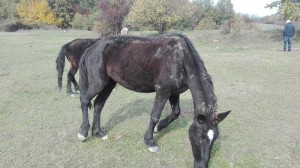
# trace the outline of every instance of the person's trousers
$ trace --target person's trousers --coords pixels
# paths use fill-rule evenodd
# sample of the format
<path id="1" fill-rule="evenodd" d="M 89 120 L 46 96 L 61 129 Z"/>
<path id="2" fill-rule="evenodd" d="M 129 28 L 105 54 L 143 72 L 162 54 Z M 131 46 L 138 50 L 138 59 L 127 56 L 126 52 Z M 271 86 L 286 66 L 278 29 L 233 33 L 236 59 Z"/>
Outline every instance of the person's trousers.
<path id="1" fill-rule="evenodd" d="M 291 36 L 284 36 L 284 50 L 285 52 L 287 48 L 289 52 L 290 50 L 291 52 L 291 48 L 292 38 Z"/>

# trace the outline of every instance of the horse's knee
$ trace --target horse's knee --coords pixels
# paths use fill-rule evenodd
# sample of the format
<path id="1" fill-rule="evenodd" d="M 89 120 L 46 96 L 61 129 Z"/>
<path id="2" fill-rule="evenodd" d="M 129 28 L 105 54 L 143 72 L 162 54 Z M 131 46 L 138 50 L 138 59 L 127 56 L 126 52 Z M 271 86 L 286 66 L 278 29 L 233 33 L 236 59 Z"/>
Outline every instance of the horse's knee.
<path id="1" fill-rule="evenodd" d="M 90 100 L 85 97 L 81 96 L 80 98 L 81 106 L 84 107 L 89 105 L 90 104 Z"/>
<path id="2" fill-rule="evenodd" d="M 174 118 L 177 119 L 178 118 L 180 114 L 180 110 L 174 110 L 174 114 L 173 112 L 174 116 Z"/>
<path id="3" fill-rule="evenodd" d="M 156 123 L 154 124 L 158 123 L 159 119 L 158 117 L 151 117 L 150 121 L 153 123 Z"/>

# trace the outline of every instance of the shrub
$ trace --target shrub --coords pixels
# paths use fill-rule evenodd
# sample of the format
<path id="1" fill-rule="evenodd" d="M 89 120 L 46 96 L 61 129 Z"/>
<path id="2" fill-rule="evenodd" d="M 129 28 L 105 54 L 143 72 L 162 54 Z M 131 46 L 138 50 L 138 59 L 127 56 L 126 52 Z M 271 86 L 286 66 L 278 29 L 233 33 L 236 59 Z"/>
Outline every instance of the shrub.
<path id="1" fill-rule="evenodd" d="M 234 36 L 236 36 L 240 34 L 242 30 L 244 30 L 246 28 L 246 24 L 243 20 L 240 15 L 235 15 L 235 17 L 233 19 L 227 20 L 224 21 L 220 28 L 222 33 L 225 34 L 229 34 L 229 33 L 233 35 Z"/>
<path id="2" fill-rule="evenodd" d="M 200 21 L 196 27 L 197 30 L 213 30 L 218 28 L 218 26 L 214 20 L 212 19 L 214 18 L 208 17 L 205 18 L 201 20 Z"/>
<path id="3" fill-rule="evenodd" d="M 29 30 L 27 29 L 32 29 L 33 27 L 26 25 L 22 24 L 21 22 L 15 21 L 1 20 L 0 23 L 0 31 L 13 32 L 14 32 L 20 29 L 24 29 Z"/>
<path id="4" fill-rule="evenodd" d="M 98 32 L 102 38 L 103 37 L 110 35 L 111 33 L 112 35 L 112 33 L 109 28 L 108 24 L 105 22 L 96 22 L 98 21 L 94 22 L 93 27 L 93 31 Z"/>
<path id="5" fill-rule="evenodd" d="M 83 27 L 83 23 L 84 19 L 82 15 L 80 13 L 76 13 L 74 16 L 74 18 L 72 23 L 72 27 L 75 29 L 82 29 Z"/>

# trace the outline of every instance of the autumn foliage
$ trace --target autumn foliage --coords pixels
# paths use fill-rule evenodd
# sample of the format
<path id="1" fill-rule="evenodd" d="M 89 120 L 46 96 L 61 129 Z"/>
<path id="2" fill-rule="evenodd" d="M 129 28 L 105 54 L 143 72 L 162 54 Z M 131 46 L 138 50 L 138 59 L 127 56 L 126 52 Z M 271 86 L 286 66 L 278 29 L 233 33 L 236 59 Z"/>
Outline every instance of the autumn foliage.
<path id="1" fill-rule="evenodd" d="M 101 12 L 101 16 L 99 17 L 98 24 L 103 25 L 101 26 L 107 27 L 110 31 L 109 35 L 110 34 L 115 35 L 119 34 L 122 28 L 122 25 L 125 18 L 129 12 L 130 7 L 129 5 L 129 1 L 127 0 L 113 0 L 115 1 L 109 0 L 101 0 L 99 3 L 99 8 Z M 103 31 L 102 29 L 98 31 Z"/>
<path id="2" fill-rule="evenodd" d="M 21 0 L 20 3 L 17 4 L 17 12 L 20 18 L 20 21 L 25 24 L 34 25 L 42 24 L 53 25 L 53 24 L 58 26 L 61 24 L 62 20 L 61 18 L 55 18 L 55 17 L 52 11 L 48 5 L 48 4 L 47 0 Z"/>

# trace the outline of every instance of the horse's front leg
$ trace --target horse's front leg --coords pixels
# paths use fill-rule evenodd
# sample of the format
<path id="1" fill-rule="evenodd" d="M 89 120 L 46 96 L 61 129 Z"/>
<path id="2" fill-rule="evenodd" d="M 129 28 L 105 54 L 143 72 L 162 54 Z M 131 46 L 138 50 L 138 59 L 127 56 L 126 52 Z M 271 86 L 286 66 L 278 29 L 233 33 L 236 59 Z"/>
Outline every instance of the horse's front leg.
<path id="1" fill-rule="evenodd" d="M 168 99 L 169 95 L 165 93 L 156 92 L 156 95 L 150 119 L 150 122 L 147 130 L 144 136 L 144 141 L 148 146 L 148 150 L 152 152 L 156 152 L 159 151 L 159 147 L 156 144 L 153 138 L 153 132 L 155 127 L 158 122 L 161 115 L 162 110 Z"/>
<path id="2" fill-rule="evenodd" d="M 178 95 L 171 95 L 169 99 L 170 104 L 172 109 L 172 113 L 164 119 L 160 121 L 159 122 L 156 126 L 154 132 L 158 132 L 162 130 L 164 128 L 168 127 L 170 124 L 172 122 L 179 117 L 180 114 L 179 99 L 180 96 Z"/>

